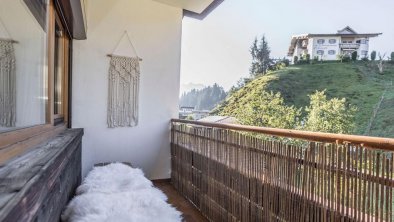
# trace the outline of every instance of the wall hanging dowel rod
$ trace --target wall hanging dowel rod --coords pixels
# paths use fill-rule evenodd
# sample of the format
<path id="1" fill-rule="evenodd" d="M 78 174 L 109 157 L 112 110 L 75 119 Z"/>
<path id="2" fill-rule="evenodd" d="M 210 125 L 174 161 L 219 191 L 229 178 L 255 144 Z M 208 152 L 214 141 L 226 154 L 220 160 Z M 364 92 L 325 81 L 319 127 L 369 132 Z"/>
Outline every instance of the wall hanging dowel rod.
<path id="1" fill-rule="evenodd" d="M 20 43 L 17 41 L 12 39 L 0 38 L 0 40 L 6 41 L 16 44 Z"/>
<path id="2" fill-rule="evenodd" d="M 120 55 L 108 54 L 107 53 L 107 57 L 119 56 Z M 143 59 L 139 57 L 136 57 L 140 60 L 138 61 L 143 61 Z"/>

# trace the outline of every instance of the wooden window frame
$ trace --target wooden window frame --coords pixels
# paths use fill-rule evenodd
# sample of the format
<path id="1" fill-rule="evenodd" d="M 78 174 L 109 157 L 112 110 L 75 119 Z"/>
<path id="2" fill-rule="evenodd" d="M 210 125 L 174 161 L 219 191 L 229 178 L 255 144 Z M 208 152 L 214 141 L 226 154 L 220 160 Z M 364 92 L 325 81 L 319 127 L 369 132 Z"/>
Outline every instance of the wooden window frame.
<path id="1" fill-rule="evenodd" d="M 54 121 L 52 125 L 57 125 L 60 123 L 68 124 L 68 101 L 69 81 L 68 83 L 70 73 L 69 71 L 70 49 L 70 44 L 71 38 L 66 30 L 64 23 L 60 16 L 59 8 L 56 9 L 58 10 L 54 10 L 55 18 L 55 24 L 58 23 L 64 33 L 62 38 L 63 50 L 64 48 L 63 55 L 63 72 L 61 76 L 62 80 L 61 82 L 62 84 L 61 88 L 62 88 L 61 98 L 62 104 L 62 108 L 61 113 L 57 114 L 52 113 L 53 116 L 48 117 Z M 53 58 L 55 58 L 55 51 L 54 52 Z M 54 70 L 53 74 L 54 76 L 55 72 Z M 54 84 L 54 81 L 50 82 Z M 55 88 L 53 85 L 53 91 Z M 55 44 L 53 48 L 55 49 Z M 52 101 L 54 102 L 54 98 Z"/>
<path id="2" fill-rule="evenodd" d="M 50 139 L 66 129 L 69 124 L 69 106 L 70 102 L 68 97 L 70 88 L 70 84 L 69 82 L 71 73 L 70 70 L 71 51 L 72 39 L 70 33 L 68 33 L 69 39 L 66 44 L 64 57 L 66 61 L 64 65 L 65 72 L 70 76 L 64 76 L 64 90 L 62 94 L 64 104 L 62 108 L 63 116 L 63 121 L 59 124 L 55 122 L 59 116 L 54 115 L 54 94 L 55 44 L 55 29 L 56 15 L 64 26 L 64 20 L 58 15 L 63 13 L 59 12 L 60 8 L 55 6 L 55 0 L 49 0 L 47 11 L 47 48 L 48 74 L 46 79 L 47 93 L 47 99 L 45 103 L 46 117 L 46 123 L 43 124 L 0 133 L 0 166 L 5 164 L 14 158 L 22 154 L 31 148 Z"/>

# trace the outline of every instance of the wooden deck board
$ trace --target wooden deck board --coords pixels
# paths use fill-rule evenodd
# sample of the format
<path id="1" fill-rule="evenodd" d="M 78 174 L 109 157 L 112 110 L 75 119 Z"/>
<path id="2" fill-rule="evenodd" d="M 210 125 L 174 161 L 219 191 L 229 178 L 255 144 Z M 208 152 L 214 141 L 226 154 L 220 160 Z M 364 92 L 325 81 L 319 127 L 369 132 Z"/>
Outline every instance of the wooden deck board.
<path id="1" fill-rule="evenodd" d="M 153 182 L 155 186 L 166 194 L 168 198 L 168 203 L 169 203 L 175 207 L 181 212 L 182 212 L 184 220 L 182 221 L 191 222 L 201 222 L 208 221 L 195 207 L 195 206 L 177 192 L 175 188 L 173 187 L 169 181 L 153 181 Z"/>

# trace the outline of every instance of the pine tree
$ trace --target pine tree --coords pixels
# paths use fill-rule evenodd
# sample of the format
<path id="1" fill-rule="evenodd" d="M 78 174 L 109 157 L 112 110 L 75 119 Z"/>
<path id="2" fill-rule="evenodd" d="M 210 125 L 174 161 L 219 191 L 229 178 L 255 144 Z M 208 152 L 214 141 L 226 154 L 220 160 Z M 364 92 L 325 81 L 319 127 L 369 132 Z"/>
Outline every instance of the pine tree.
<path id="1" fill-rule="evenodd" d="M 371 56 L 371 60 L 374 61 L 375 61 L 376 57 L 376 51 L 372 51 Z"/>
<path id="2" fill-rule="evenodd" d="M 272 61 L 270 57 L 270 52 L 271 52 L 266 39 L 264 35 L 263 36 L 260 41 L 259 43 L 256 37 L 250 49 L 250 51 L 252 58 L 252 63 L 250 69 L 250 75 L 254 77 L 258 75 L 262 75 L 266 74 L 269 67 Z"/>
<path id="3" fill-rule="evenodd" d="M 227 94 L 222 87 L 215 83 L 213 86 L 209 86 L 199 90 L 194 89 L 187 93 L 183 93 L 180 99 L 180 106 L 188 106 L 195 107 L 195 109 L 200 110 L 211 110 L 226 98 Z"/>

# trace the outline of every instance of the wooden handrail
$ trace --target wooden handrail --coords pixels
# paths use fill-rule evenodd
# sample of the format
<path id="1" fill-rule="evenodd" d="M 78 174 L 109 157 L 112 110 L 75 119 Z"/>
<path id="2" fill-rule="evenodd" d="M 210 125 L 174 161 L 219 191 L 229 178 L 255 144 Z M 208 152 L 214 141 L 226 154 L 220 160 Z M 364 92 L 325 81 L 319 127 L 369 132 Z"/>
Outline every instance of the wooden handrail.
<path id="1" fill-rule="evenodd" d="M 341 134 L 327 133 L 306 131 L 298 130 L 264 127 L 248 126 L 244 125 L 232 124 L 215 123 L 207 122 L 186 120 L 176 119 L 172 119 L 171 122 L 197 125 L 201 126 L 218 128 L 249 132 L 260 133 L 275 136 L 286 137 L 298 139 L 302 139 L 312 141 L 334 143 L 349 143 L 358 144 L 362 145 L 366 147 L 390 151 L 394 151 L 394 138 L 387 138 L 364 136 Z"/>

